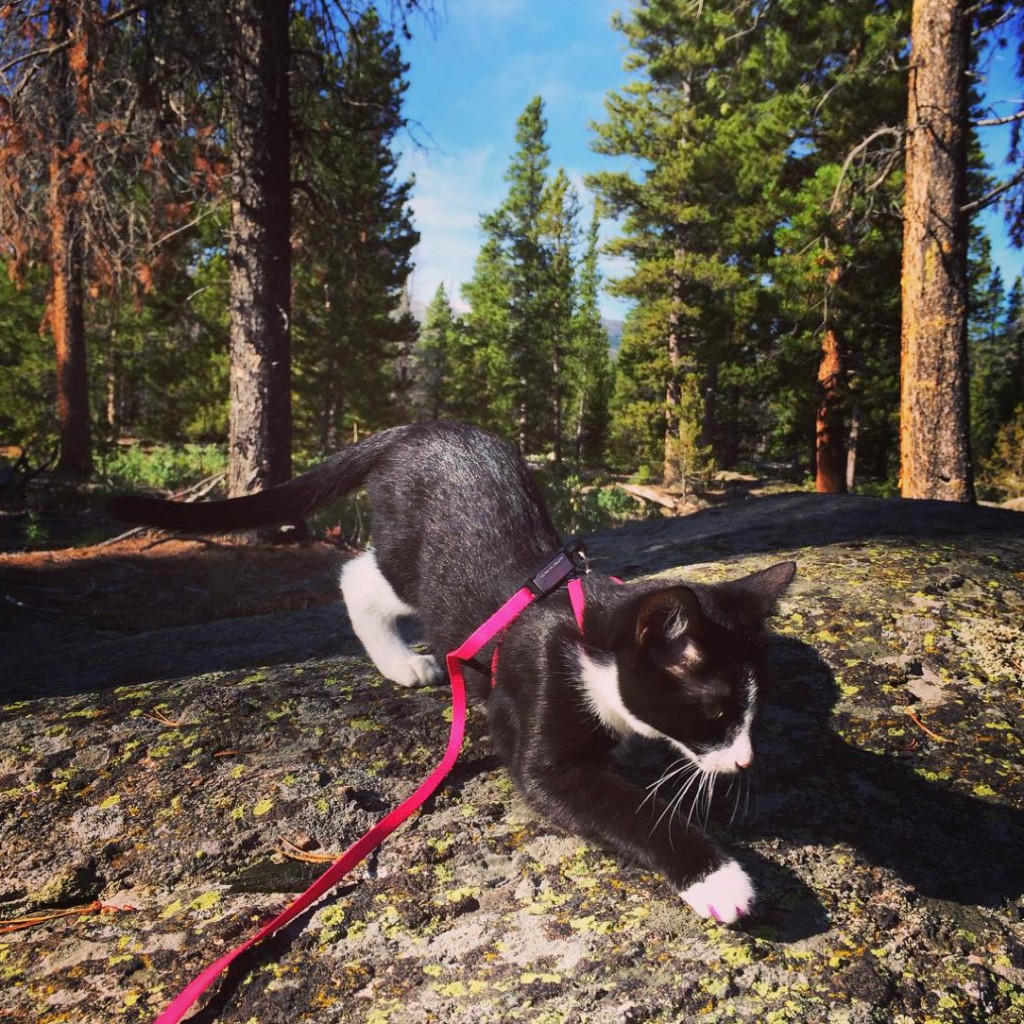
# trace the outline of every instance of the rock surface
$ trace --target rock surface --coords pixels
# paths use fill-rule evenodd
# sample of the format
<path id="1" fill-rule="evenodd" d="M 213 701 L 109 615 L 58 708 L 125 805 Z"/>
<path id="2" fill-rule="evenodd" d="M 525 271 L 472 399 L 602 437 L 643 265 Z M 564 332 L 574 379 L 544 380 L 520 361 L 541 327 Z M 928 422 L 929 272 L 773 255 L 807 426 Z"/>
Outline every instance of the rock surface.
<path id="1" fill-rule="evenodd" d="M 629 577 L 652 573 L 720 580 L 792 556 L 800 573 L 777 612 L 770 662 L 776 688 L 760 721 L 757 793 L 719 794 L 708 826 L 733 847 L 759 884 L 758 912 L 740 927 L 726 928 L 695 917 L 661 879 L 545 824 L 521 802 L 489 750 L 483 713 L 474 711 L 463 756 L 442 792 L 326 902 L 231 970 L 194 1021 L 413 1024 L 706 1022 L 1024 1022 L 1024 518 L 1011 511 L 788 494 L 687 517 L 634 524 L 589 539 L 595 568 Z M 281 906 L 323 869 L 280 856 L 282 837 L 302 847 L 339 851 L 414 787 L 434 764 L 446 735 L 446 690 L 399 691 L 382 681 L 339 626 L 332 648 L 323 637 L 334 608 L 151 631 L 140 636 L 73 637 L 45 615 L 11 620 L 0 676 L 0 919 L 103 905 L 107 911 L 68 915 L 20 931 L 0 922 L 0 1020 L 38 1024 L 149 1021 L 190 978 Z M 658 778 L 661 751 L 633 749 L 630 771 Z M 19 644 L 28 635 L 39 653 L 34 671 Z"/>

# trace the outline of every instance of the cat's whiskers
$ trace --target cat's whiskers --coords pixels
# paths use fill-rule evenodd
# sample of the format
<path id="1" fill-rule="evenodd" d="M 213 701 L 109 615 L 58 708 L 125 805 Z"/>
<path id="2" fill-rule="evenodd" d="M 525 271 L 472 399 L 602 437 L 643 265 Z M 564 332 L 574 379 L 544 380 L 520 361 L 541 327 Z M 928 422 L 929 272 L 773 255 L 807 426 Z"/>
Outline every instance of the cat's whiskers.
<path id="1" fill-rule="evenodd" d="M 662 785 L 689 769 L 694 771 L 698 768 L 687 757 L 681 757 L 668 766 L 657 780 L 647 786 L 648 793 L 637 808 L 638 813 L 648 801 L 656 801 L 658 793 Z"/>
<path id="2" fill-rule="evenodd" d="M 713 770 L 708 771 L 702 771 L 701 779 L 687 818 L 687 827 L 689 827 L 696 811 L 697 820 L 702 828 L 706 827 L 710 812 L 715 784 L 719 773 Z"/>
<path id="3" fill-rule="evenodd" d="M 694 783 L 700 782 L 704 774 L 700 767 L 692 762 L 687 761 L 685 765 L 677 770 L 676 774 L 681 773 L 688 766 L 692 771 L 691 776 L 666 805 L 661 814 L 652 827 L 652 833 L 658 828 L 665 817 L 669 815 L 669 822 L 675 816 L 688 791 L 693 787 Z M 671 826 L 669 830 L 670 842 L 672 841 Z M 698 784 L 698 793 L 701 788 Z"/>

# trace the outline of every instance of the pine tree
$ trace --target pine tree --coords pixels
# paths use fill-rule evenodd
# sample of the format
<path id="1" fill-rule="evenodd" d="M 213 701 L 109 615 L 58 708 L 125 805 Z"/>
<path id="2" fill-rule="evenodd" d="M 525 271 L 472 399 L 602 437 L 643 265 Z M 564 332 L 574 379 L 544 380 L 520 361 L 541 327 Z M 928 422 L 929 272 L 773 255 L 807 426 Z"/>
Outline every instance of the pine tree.
<path id="1" fill-rule="evenodd" d="M 482 218 L 481 224 L 485 237 L 475 261 L 473 278 L 462 287 L 462 296 L 470 308 L 464 319 L 466 341 L 459 366 L 476 381 L 478 400 L 471 421 L 513 440 L 519 435 L 514 425 L 521 409 L 520 384 L 513 362 L 511 340 L 511 273 L 508 259 L 502 245 L 495 214 Z"/>
<path id="2" fill-rule="evenodd" d="M 415 348 L 416 403 L 420 418 L 431 420 L 447 418 L 462 419 L 472 403 L 466 392 L 464 375 L 467 365 L 463 357 L 461 338 L 462 331 L 444 285 L 440 283 L 426 312 Z"/>
<path id="3" fill-rule="evenodd" d="M 599 241 L 599 217 L 595 207 L 587 233 L 585 250 L 578 267 L 576 285 L 577 303 L 572 322 L 572 342 L 568 365 L 568 379 L 567 386 L 571 428 L 570 433 L 574 460 L 577 465 L 597 463 L 603 458 L 607 441 L 608 409 L 613 381 L 608 336 L 600 315 L 599 300 L 601 277 L 598 267 Z"/>
<path id="4" fill-rule="evenodd" d="M 549 396 L 550 406 L 548 434 L 555 466 L 561 466 L 567 434 L 567 413 L 570 407 L 570 379 L 575 346 L 574 317 L 576 306 L 576 252 L 578 241 L 579 200 L 564 170 L 560 169 L 545 188 L 539 223 L 542 277 L 540 286 L 541 338 L 545 345 L 543 355 L 547 371 L 544 377 L 544 392 Z"/>
<path id="5" fill-rule="evenodd" d="M 550 316 L 557 293 L 552 282 L 552 249 L 544 234 L 546 225 L 553 230 L 551 195 L 548 176 L 549 158 L 542 98 L 534 97 L 516 122 L 516 147 L 504 177 L 510 188 L 500 208 L 480 218 L 484 238 L 471 281 L 462 290 L 471 310 L 465 321 L 489 400 L 485 415 L 503 433 L 513 436 L 523 451 L 532 451 L 555 443 L 556 391 L 562 386 L 559 373 L 552 379 L 552 362 L 556 348 Z"/>
<path id="6" fill-rule="evenodd" d="M 547 385 L 551 368 L 549 354 L 553 346 L 546 322 L 551 300 L 549 276 L 550 262 L 541 237 L 548 169 L 550 163 L 542 98 L 538 96 L 531 100 L 517 121 L 515 139 L 517 146 L 505 175 L 509 190 L 506 201 L 491 222 L 505 254 L 509 289 L 507 350 L 513 377 L 513 391 L 517 414 L 517 438 L 522 449 L 529 451 L 552 439 Z"/>
<path id="7" fill-rule="evenodd" d="M 394 140 L 405 123 L 402 111 L 406 68 L 392 30 L 384 30 L 374 9 L 369 11 L 351 25 L 341 63 L 321 49 L 313 32 L 298 31 L 303 47 L 320 58 L 320 74 L 298 79 L 295 105 L 306 128 L 297 141 L 297 177 L 311 184 L 296 210 L 296 295 L 294 323 L 297 427 L 306 450 L 322 453 L 334 450 L 356 425 L 371 430 L 406 417 L 410 382 L 401 377 L 402 360 L 411 352 L 417 325 L 404 303 L 404 287 L 411 269 L 411 253 L 419 237 L 412 225 L 409 199 L 412 182 L 398 180 Z"/>
<path id="8" fill-rule="evenodd" d="M 640 172 L 602 173 L 588 179 L 614 216 L 622 217 L 624 233 L 610 249 L 633 260 L 636 270 L 614 286 L 616 291 L 641 303 L 648 311 L 632 320 L 653 332 L 649 345 L 662 348 L 662 421 L 665 425 L 663 475 L 666 484 L 675 485 L 706 474 L 706 444 L 696 442 L 705 422 L 702 398 L 710 373 L 731 346 L 743 343 L 735 311 L 752 303 L 759 284 L 747 268 L 765 242 L 764 182 L 785 154 L 780 118 L 769 107 L 749 102 L 754 87 L 764 96 L 778 95 L 744 59 L 757 33 L 743 31 L 737 12 L 693 8 L 663 0 L 652 0 L 634 6 L 629 19 L 616 19 L 631 48 L 626 70 L 640 73 L 623 90 L 606 98 L 607 120 L 597 127 L 596 150 L 609 155 L 631 157 Z M 627 373 L 619 382 L 620 392 L 631 377 Z"/>
<path id="9" fill-rule="evenodd" d="M 592 183 L 625 230 L 612 249 L 633 259 L 636 270 L 615 287 L 645 306 L 652 343 L 664 348 L 665 480 L 678 483 L 681 473 L 706 472 L 702 453 L 711 444 L 720 462 L 737 458 L 737 420 L 786 436 L 799 432 L 811 448 L 817 427 L 823 431 L 815 456 L 828 470 L 829 486 L 842 487 L 844 411 L 851 350 L 869 351 L 870 339 L 860 337 L 861 297 L 889 300 L 893 289 L 871 270 L 871 259 L 849 263 L 850 252 L 876 236 L 895 237 L 882 223 L 891 215 L 890 189 L 898 156 L 898 130 L 885 122 L 901 87 L 894 59 L 900 51 L 900 5 L 865 0 L 825 5 L 805 0 L 779 5 L 681 5 L 665 0 L 645 0 L 617 23 L 632 47 L 625 67 L 636 76 L 623 90 L 610 96 L 595 146 L 599 152 L 633 158 L 633 171 L 595 175 Z M 765 394 L 769 383 L 793 397 L 801 412 L 740 392 L 759 383 Z M 799 338 L 803 354 L 782 351 L 788 333 Z"/>

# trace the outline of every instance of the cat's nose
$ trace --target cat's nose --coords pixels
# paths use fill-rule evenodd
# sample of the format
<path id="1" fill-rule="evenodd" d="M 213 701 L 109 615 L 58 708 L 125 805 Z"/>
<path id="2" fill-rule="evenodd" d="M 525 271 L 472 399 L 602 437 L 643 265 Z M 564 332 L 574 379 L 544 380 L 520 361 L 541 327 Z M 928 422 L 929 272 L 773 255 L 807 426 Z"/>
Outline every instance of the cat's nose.
<path id="1" fill-rule="evenodd" d="M 735 768 L 739 771 L 743 771 L 749 769 L 751 763 L 751 759 L 746 759 L 743 761 L 735 761 Z"/>

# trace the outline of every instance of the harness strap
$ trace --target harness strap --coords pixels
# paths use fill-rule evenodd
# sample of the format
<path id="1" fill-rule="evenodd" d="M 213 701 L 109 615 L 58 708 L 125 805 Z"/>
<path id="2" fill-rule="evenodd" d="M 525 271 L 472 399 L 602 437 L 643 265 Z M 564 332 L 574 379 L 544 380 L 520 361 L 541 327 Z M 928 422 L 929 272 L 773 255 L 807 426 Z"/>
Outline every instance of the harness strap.
<path id="1" fill-rule="evenodd" d="M 583 557 L 580 542 L 570 542 L 456 649 L 445 656 L 451 684 L 452 714 L 448 740 L 442 759 L 415 791 L 381 819 L 341 854 L 309 888 L 253 935 L 208 966 L 187 985 L 155 1020 L 153 1024 L 177 1024 L 224 970 L 244 952 L 292 921 L 326 894 L 406 820 L 433 794 L 456 762 L 464 737 L 466 714 L 465 680 L 461 663 L 472 658 L 498 633 L 507 627 L 531 603 L 556 589 L 578 568 L 578 559 Z"/>
<path id="2" fill-rule="evenodd" d="M 574 577 L 568 581 L 567 588 L 571 606 L 581 635 L 584 633 L 584 613 L 585 603 L 582 582 L 579 577 Z"/>

